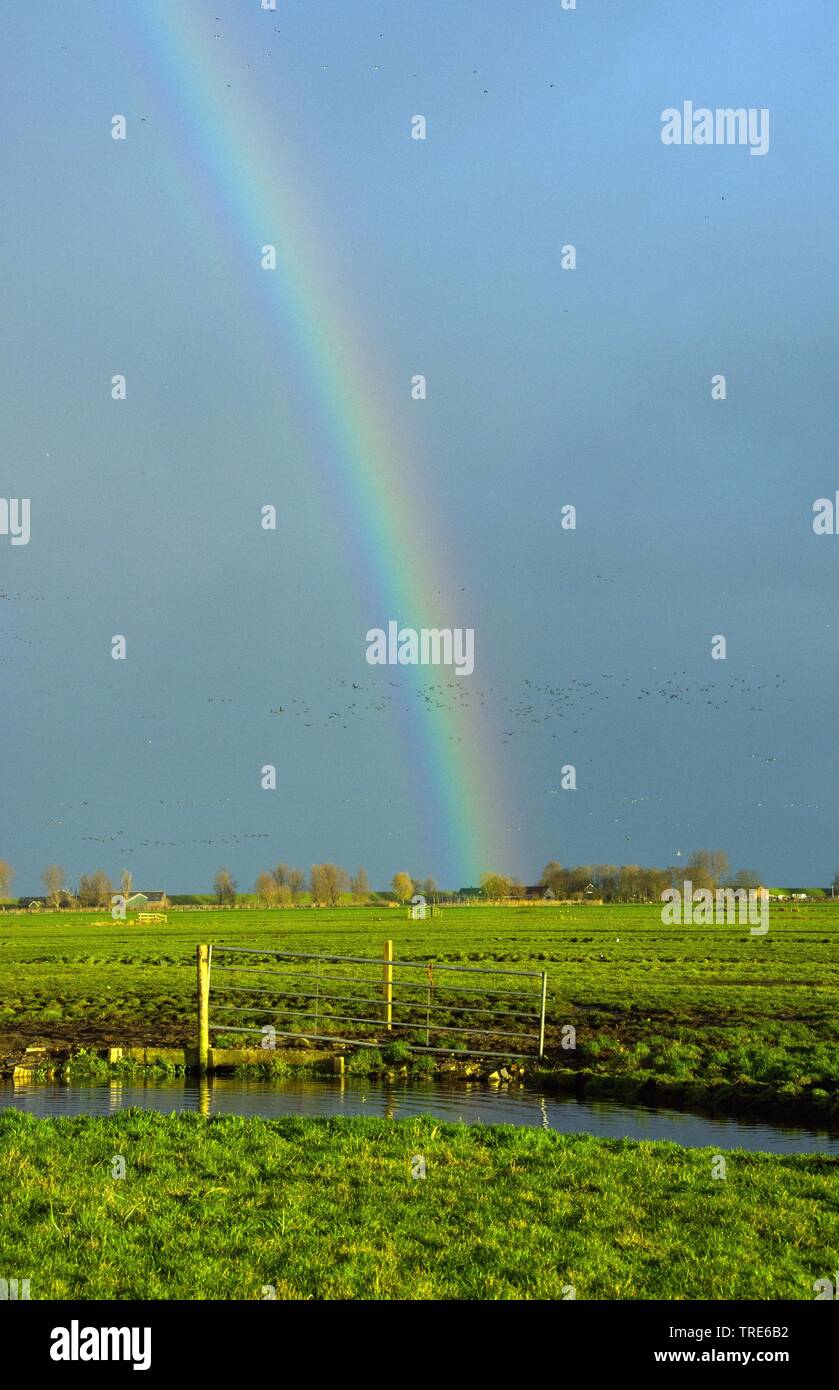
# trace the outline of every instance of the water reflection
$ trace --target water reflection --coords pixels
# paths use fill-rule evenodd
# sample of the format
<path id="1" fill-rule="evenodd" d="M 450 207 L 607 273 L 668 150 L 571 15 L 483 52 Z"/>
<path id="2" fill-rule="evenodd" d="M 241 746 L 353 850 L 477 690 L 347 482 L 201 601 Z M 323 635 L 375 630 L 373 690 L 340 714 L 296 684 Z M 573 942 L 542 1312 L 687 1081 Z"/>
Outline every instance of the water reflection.
<path id="1" fill-rule="evenodd" d="M 95 1085 L 29 1084 L 0 1084 L 0 1108 L 14 1107 L 36 1116 L 111 1115 L 131 1106 L 165 1113 L 188 1111 L 203 1115 L 282 1116 L 370 1115 L 393 1119 L 424 1115 L 467 1123 L 505 1123 L 613 1138 L 668 1140 L 690 1147 L 738 1148 L 788 1154 L 818 1152 L 839 1156 L 839 1135 L 805 1128 L 791 1128 L 758 1121 L 711 1117 L 602 1100 L 589 1102 L 517 1088 L 490 1087 L 477 1083 L 458 1085 L 391 1083 L 337 1076 L 333 1078 L 270 1082 L 223 1078 L 176 1078 L 150 1084 L 115 1079 Z"/>

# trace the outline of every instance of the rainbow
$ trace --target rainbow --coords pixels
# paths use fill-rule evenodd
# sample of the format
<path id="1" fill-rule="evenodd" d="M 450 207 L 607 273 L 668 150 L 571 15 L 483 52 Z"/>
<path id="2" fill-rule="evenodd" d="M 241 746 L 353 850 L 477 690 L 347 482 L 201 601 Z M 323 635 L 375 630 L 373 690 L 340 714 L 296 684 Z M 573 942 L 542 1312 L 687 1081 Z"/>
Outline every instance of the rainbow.
<path id="1" fill-rule="evenodd" d="M 261 296 L 274 331 L 278 322 L 295 352 L 314 401 L 328 482 L 345 516 L 349 562 L 356 565 L 355 581 L 373 626 L 385 626 L 391 617 L 416 628 L 440 626 L 441 597 L 456 591 L 450 568 L 454 547 L 440 543 L 439 509 L 421 494 L 418 472 L 401 449 L 399 422 L 389 419 L 372 363 L 376 359 L 343 287 L 330 278 L 330 257 L 301 195 L 306 181 L 291 152 L 267 125 L 256 84 L 242 92 L 245 59 L 238 63 L 236 100 L 224 103 L 234 36 L 226 25 L 223 45 L 215 40 L 211 7 L 167 0 L 146 0 L 135 12 L 143 23 L 142 41 L 161 70 L 167 100 L 179 123 L 188 178 L 205 182 L 213 205 L 232 227 L 240 243 L 251 248 Z M 489 737 L 476 700 L 421 700 L 419 687 L 454 677 L 447 668 L 401 668 L 399 677 L 416 682 L 402 739 L 415 805 L 422 806 L 429 846 L 443 844 L 448 862 L 432 866 L 446 885 L 475 884 L 484 869 L 505 870 L 514 845 L 503 822 L 511 813 L 497 785 L 498 740 Z M 263 245 L 276 246 L 277 268 L 270 273 L 259 268 Z M 435 523 L 419 536 L 406 518 L 432 516 Z M 276 12 L 265 11 L 266 38 L 272 38 Z M 481 634 L 476 633 L 479 670 Z"/>

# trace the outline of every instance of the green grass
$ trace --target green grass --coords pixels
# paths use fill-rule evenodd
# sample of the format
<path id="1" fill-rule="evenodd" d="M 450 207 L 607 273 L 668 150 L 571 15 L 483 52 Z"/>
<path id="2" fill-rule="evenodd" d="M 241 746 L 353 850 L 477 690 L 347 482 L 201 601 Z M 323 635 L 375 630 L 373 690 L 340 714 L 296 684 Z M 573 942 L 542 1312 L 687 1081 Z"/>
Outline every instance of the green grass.
<path id="1" fill-rule="evenodd" d="M 379 956 L 385 936 L 394 938 L 396 957 L 548 971 L 548 1053 L 557 1064 L 623 1080 L 627 1086 L 697 1084 L 710 1089 L 750 1085 L 779 1099 L 804 1099 L 828 1115 L 835 1101 L 839 1067 L 839 903 L 772 906 L 769 934 L 759 938 L 738 927 L 663 927 L 657 906 L 586 906 L 447 909 L 441 917 L 412 923 L 403 912 L 377 907 L 366 909 L 204 912 L 170 911 L 168 925 L 140 927 L 134 923 L 101 923 L 104 914 L 0 915 L 0 1049 L 43 1040 L 92 1047 L 111 1042 L 185 1043 L 193 1036 L 194 946 L 204 939 L 293 950 Z M 577 1048 L 562 1050 L 560 1026 L 570 1023 L 577 1029 Z"/>
<path id="2" fill-rule="evenodd" d="M 814 1282 L 839 1267 L 839 1165 L 836 1160 L 728 1153 L 726 1180 L 712 1178 L 711 1151 L 687 1151 L 673 1145 L 608 1141 L 523 1129 L 450 1126 L 429 1121 L 207 1119 L 128 1112 L 105 1119 L 40 1120 L 0 1112 L 0 1189 L 4 1194 L 1 1278 L 31 1277 L 32 1297 L 259 1299 L 266 1284 L 281 1298 L 560 1298 L 569 1284 L 581 1299 L 811 1299 Z M 774 908 L 765 938 L 737 928 L 663 927 L 656 907 L 468 908 L 420 923 L 392 910 L 172 912 L 165 927 L 102 921 L 103 914 L 0 916 L 0 1052 L 43 1041 L 88 1050 L 74 1066 L 97 1074 L 89 1050 L 111 1042 L 184 1043 L 193 1037 L 195 944 L 204 939 L 290 950 L 379 957 L 385 936 L 394 939 L 396 958 L 548 971 L 548 1062 L 567 1083 L 582 1071 L 595 1094 L 614 1087 L 695 1101 L 727 1096 L 735 1108 L 787 1101 L 836 1123 L 839 1070 L 839 914 L 836 906 L 807 904 L 794 911 Z M 402 1050 L 380 1035 L 381 1065 L 400 1065 Z M 425 1156 L 428 1177 L 412 1182 L 409 1164 L 414 1153 Z M 127 1178 L 111 1178 L 112 1155 L 125 1154 Z M 562 1049 L 562 1025 L 576 1027 L 576 1050 Z M 360 1052 L 349 1068 L 368 1068 L 372 1054 Z"/>
<path id="3" fill-rule="evenodd" d="M 279 1299 L 562 1299 L 572 1285 L 578 1299 L 813 1299 L 813 1282 L 839 1267 L 839 1161 L 728 1153 L 725 1179 L 712 1177 L 713 1150 L 688 1151 L 672 1144 L 598 1140 L 531 1129 L 454 1125 L 425 1120 L 201 1118 L 129 1111 L 106 1118 L 39 1120 L 13 1112 L 0 1113 L 0 1188 L 5 1193 L 1 1276 L 31 1279 L 32 1299 L 260 1299 L 270 1284 Z M 410 1177 L 413 1157 L 426 1160 L 425 1180 Z M 124 1156 L 126 1177 L 112 1177 L 113 1156 Z"/>

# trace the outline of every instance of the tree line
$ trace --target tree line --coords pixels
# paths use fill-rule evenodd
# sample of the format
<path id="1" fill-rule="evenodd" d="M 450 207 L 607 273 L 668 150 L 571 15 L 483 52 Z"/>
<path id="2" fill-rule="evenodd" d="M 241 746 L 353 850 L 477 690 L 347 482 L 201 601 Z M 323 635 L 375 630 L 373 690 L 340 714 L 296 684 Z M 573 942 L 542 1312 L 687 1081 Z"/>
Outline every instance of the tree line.
<path id="1" fill-rule="evenodd" d="M 664 890 L 690 879 L 695 888 L 756 888 L 764 882 L 755 870 L 731 871 L 727 853 L 717 850 L 696 850 L 677 864 L 661 868 L 636 865 L 589 864 L 564 867 L 555 859 L 546 864 L 537 884 L 527 887 L 514 876 L 491 872 L 481 875 L 479 895 L 489 902 L 533 894 L 534 886 L 542 890 L 545 896 L 561 899 L 596 897 L 606 902 L 659 901 Z M 259 874 L 252 892 L 265 907 L 297 906 L 306 895 L 316 905 L 336 906 L 348 893 L 358 905 L 381 898 L 373 890 L 363 865 L 352 875 L 332 862 L 311 865 L 308 871 L 282 863 Z M 52 907 L 104 908 L 109 906 L 116 887 L 104 869 L 80 876 L 76 889 L 68 887 L 66 870 L 58 864 L 49 864 L 40 875 L 46 901 Z M 459 897 L 459 893 L 442 890 L 432 877 L 421 878 L 401 870 L 392 877 L 390 896 L 405 904 L 418 894 L 430 903 Z M 228 867 L 221 867 L 214 877 L 213 893 L 219 905 L 235 905 L 240 895 L 238 885 Z M 0 858 L 0 899 L 7 898 L 15 875 L 12 865 Z M 125 868 L 120 874 L 119 891 L 127 898 L 132 892 L 133 874 Z M 833 890 L 839 890 L 839 871 L 833 878 Z"/>
<path id="2" fill-rule="evenodd" d="M 283 864 L 259 874 L 253 891 L 264 906 L 295 906 L 307 890 L 313 903 L 335 907 L 348 892 L 355 903 L 362 905 L 378 897 L 371 887 L 366 870 L 361 865 L 353 876 L 338 865 L 326 863 L 312 865 L 307 876 L 303 871 Z M 420 879 L 400 871 L 392 879 L 391 890 L 399 902 L 408 902 L 418 893 L 429 902 L 435 902 L 441 892 L 433 878 Z M 236 901 L 236 886 L 227 869 L 222 869 L 216 877 L 215 888 L 218 901 L 229 905 Z"/>
<path id="3" fill-rule="evenodd" d="M 306 893 L 314 903 L 335 907 L 348 892 L 356 903 L 362 904 L 377 898 L 364 867 L 360 866 L 355 874 L 349 874 L 340 866 L 327 862 L 313 865 L 307 874 L 304 870 L 282 863 L 258 875 L 253 891 L 261 904 L 272 907 L 297 905 Z M 117 890 L 110 876 L 102 869 L 80 876 L 76 889 L 68 886 L 67 873 L 63 866 L 51 863 L 42 871 L 41 880 L 47 904 L 55 908 L 102 908 L 110 906 L 112 897 Z M 404 872 L 395 874 L 391 886 L 393 893 L 400 902 L 407 902 L 419 892 L 430 902 L 438 901 L 441 891 L 432 877 L 422 879 Z M 213 884 L 213 894 L 220 905 L 234 906 L 240 895 L 238 885 L 229 868 L 222 866 L 216 873 Z M 0 860 L 0 899 L 8 898 L 16 872 L 6 860 Z M 125 868 L 120 874 L 119 891 L 128 899 L 133 890 L 133 873 Z"/>
<path id="4" fill-rule="evenodd" d="M 536 887 L 543 889 L 546 896 L 561 899 L 594 897 L 605 902 L 659 901 L 664 890 L 690 880 L 695 888 L 715 890 L 720 887 L 757 888 L 764 882 L 756 871 L 747 869 L 731 872 L 727 853 L 717 850 L 697 850 L 680 863 L 663 868 L 635 865 L 590 864 L 565 867 L 555 860 L 546 863 Z M 528 890 L 517 879 L 501 874 L 486 873 L 480 878 L 483 897 L 493 900 L 523 896 Z"/>
<path id="5" fill-rule="evenodd" d="M 42 871 L 41 880 L 46 901 L 52 907 L 86 907 L 93 908 L 109 906 L 115 889 L 110 876 L 101 868 L 90 874 L 82 874 L 75 889 L 68 887 L 66 871 L 61 865 L 51 864 Z M 6 860 L 0 860 L 0 899 L 8 898 L 16 872 Z M 131 894 L 133 878 L 130 870 L 122 870 L 120 878 L 120 891 L 127 897 Z"/>

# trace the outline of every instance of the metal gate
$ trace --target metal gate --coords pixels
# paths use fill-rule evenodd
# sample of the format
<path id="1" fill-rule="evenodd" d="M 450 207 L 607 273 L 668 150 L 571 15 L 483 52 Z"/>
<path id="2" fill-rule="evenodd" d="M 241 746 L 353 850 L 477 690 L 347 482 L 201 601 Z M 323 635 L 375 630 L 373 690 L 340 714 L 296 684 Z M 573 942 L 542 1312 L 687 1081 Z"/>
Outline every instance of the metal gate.
<path id="1" fill-rule="evenodd" d="M 547 978 L 545 972 L 451 965 L 437 961 L 400 960 L 393 955 L 392 942 L 385 942 L 382 957 L 326 955 L 223 945 L 212 945 L 212 976 L 209 991 L 209 1031 L 217 1040 L 227 1035 L 252 1039 L 248 1045 L 271 1048 L 273 1038 L 304 1038 L 314 1041 L 376 1047 L 401 1039 L 412 1051 L 494 1057 L 543 1057 Z"/>

